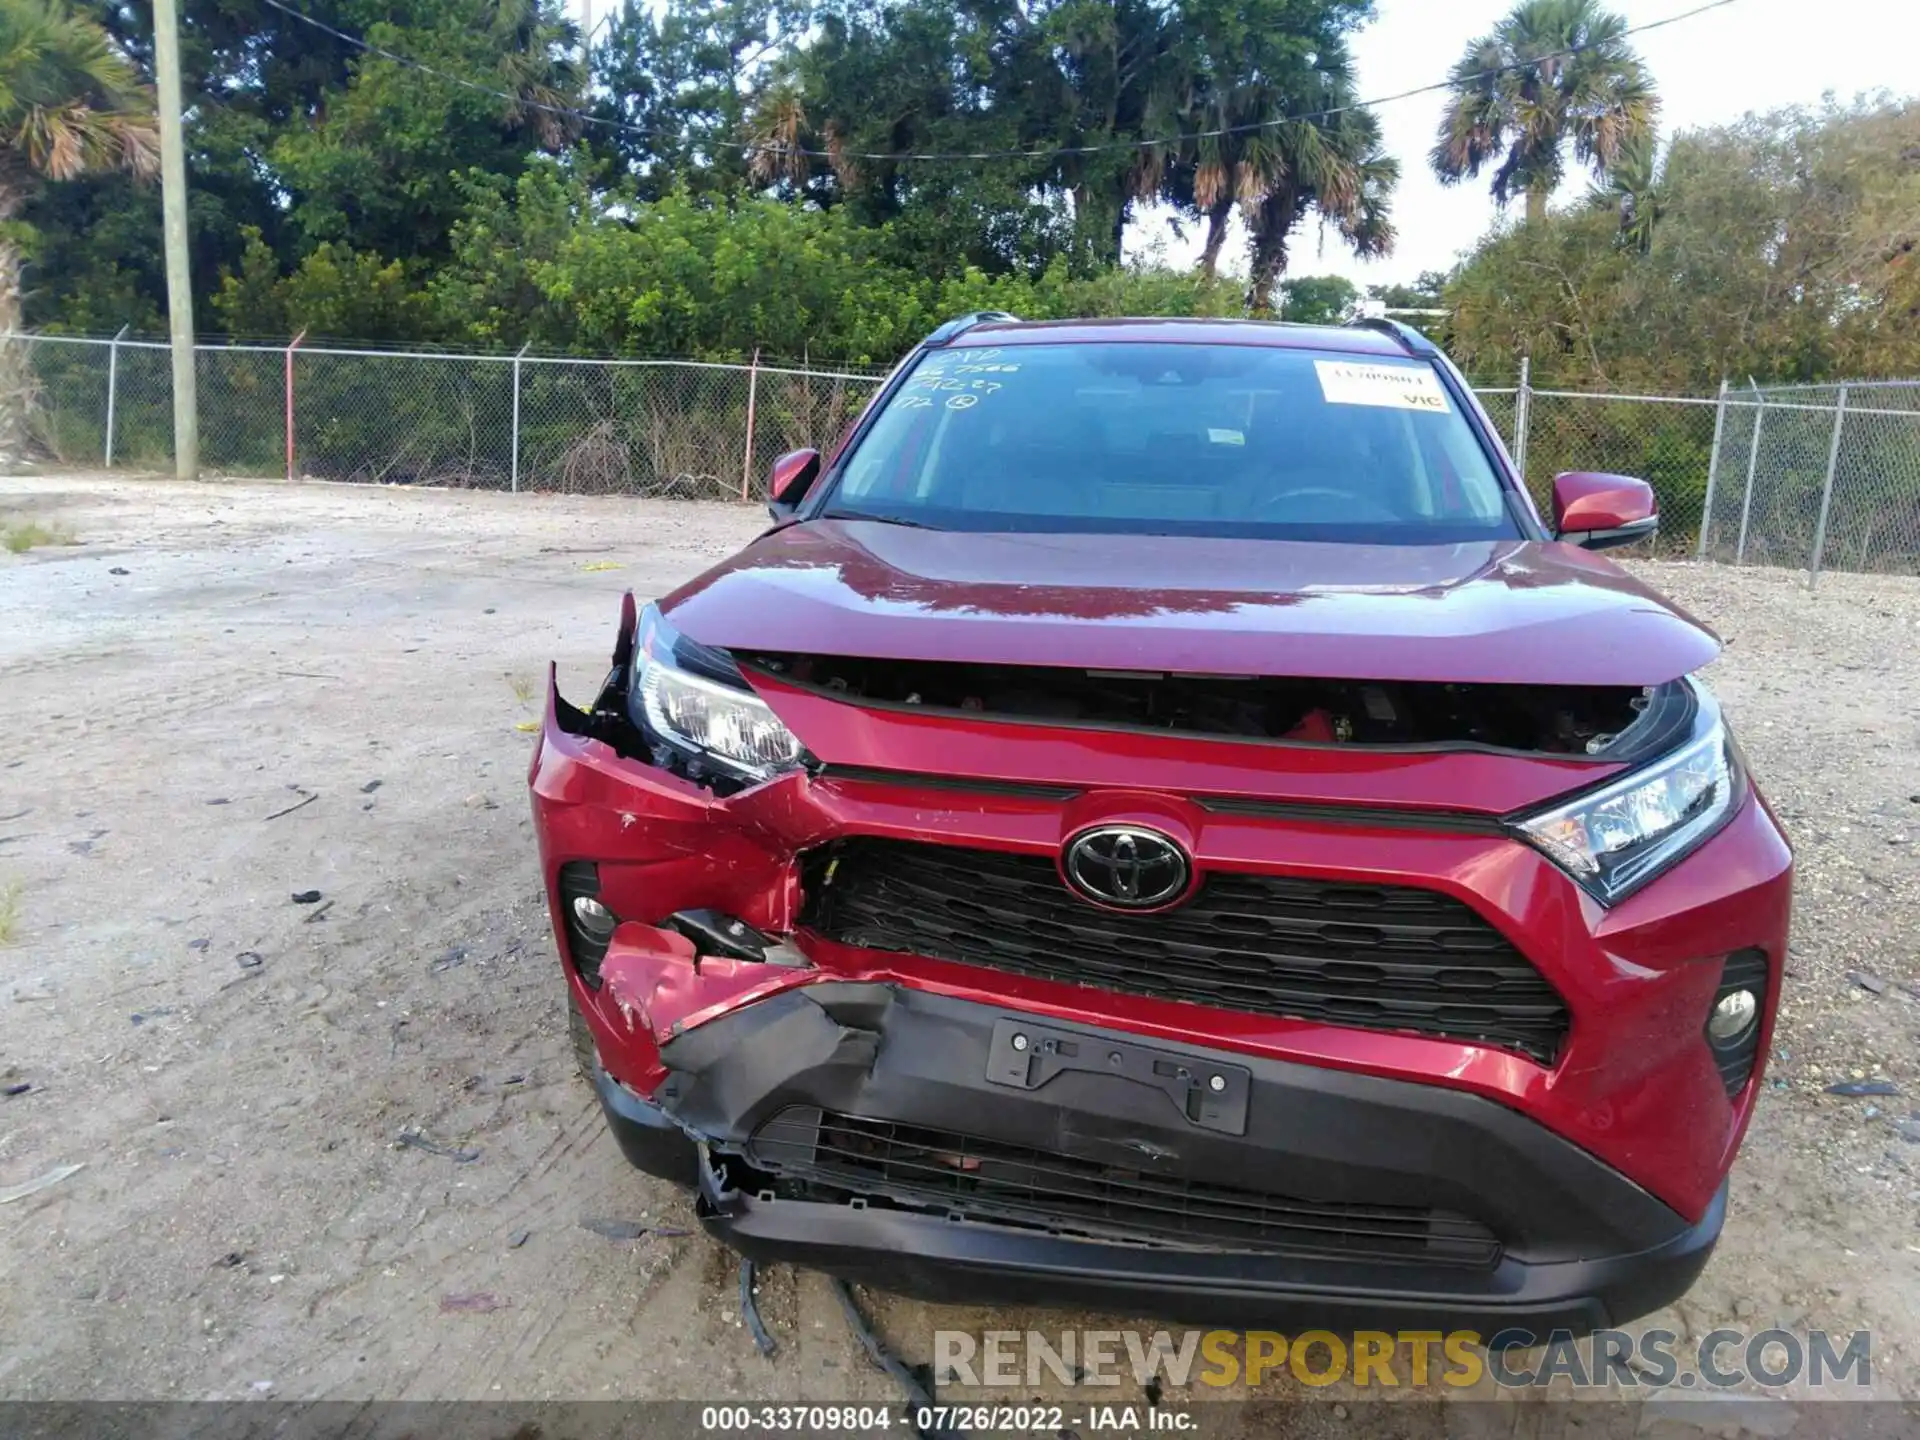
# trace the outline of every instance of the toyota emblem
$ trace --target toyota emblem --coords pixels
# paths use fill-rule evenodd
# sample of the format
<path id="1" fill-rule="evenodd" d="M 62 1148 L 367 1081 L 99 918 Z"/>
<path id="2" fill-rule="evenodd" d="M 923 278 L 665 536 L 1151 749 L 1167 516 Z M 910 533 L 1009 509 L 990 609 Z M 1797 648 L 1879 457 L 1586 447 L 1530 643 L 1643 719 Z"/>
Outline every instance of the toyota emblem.
<path id="1" fill-rule="evenodd" d="M 1069 885 L 1085 898 L 1102 905 L 1142 910 L 1163 905 L 1185 892 L 1191 875 L 1190 860 L 1183 848 L 1169 836 L 1153 830 L 1133 826 L 1113 825 L 1084 831 L 1068 843 L 1063 858 L 1063 873 Z"/>

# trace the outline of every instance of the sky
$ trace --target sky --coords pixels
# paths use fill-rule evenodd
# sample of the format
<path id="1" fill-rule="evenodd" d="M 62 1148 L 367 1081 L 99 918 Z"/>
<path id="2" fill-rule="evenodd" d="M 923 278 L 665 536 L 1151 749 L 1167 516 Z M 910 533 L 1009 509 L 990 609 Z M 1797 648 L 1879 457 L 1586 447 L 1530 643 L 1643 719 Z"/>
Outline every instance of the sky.
<path id="1" fill-rule="evenodd" d="M 1920 50 L 1920 6 L 1904 0 L 1736 0 L 1722 8 L 1632 38 L 1662 96 L 1662 134 L 1730 122 L 1747 113 L 1794 104 L 1816 105 L 1827 91 L 1843 99 L 1883 88 L 1900 95 L 1920 92 L 1914 57 Z M 1399 238 L 1393 254 L 1377 261 L 1360 261 L 1316 225 L 1306 225 L 1294 236 L 1289 274 L 1340 274 L 1360 285 L 1408 281 L 1424 270 L 1445 270 L 1491 226 L 1497 213 L 1485 181 L 1443 188 L 1425 163 L 1445 101 L 1436 93 L 1379 107 L 1386 149 L 1403 163 L 1393 211 Z M 1472 39 L 1487 32 L 1512 0 L 1378 0 L 1375 19 L 1353 41 L 1360 93 L 1370 98 L 1441 81 Z M 1163 212 L 1144 216 L 1128 237 L 1138 247 L 1164 235 L 1170 262 L 1184 263 L 1198 256 L 1199 236 L 1174 240 Z M 1615 0 L 1611 7 L 1636 26 L 1691 10 L 1701 0 Z M 1568 182 L 1561 197 L 1578 197 L 1588 183 L 1584 177 Z M 1228 252 L 1238 257 L 1242 244 L 1236 231 Z"/>

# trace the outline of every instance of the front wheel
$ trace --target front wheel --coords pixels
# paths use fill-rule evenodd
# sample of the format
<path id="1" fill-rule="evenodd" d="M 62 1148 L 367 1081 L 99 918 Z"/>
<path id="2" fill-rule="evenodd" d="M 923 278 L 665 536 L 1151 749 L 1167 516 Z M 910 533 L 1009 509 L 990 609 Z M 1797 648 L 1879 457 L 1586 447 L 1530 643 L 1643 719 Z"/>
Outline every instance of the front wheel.
<path id="1" fill-rule="evenodd" d="M 569 1037 L 578 1073 L 590 1083 L 594 1082 L 597 1064 L 597 1048 L 592 1034 L 570 986 L 567 991 Z"/>

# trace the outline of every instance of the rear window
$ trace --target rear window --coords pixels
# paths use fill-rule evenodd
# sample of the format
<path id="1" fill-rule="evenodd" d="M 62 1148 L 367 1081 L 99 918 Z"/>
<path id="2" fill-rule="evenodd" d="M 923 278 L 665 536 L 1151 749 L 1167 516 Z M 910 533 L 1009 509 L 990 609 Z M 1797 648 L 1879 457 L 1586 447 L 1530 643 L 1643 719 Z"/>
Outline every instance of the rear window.
<path id="1" fill-rule="evenodd" d="M 1195 534 L 1416 544 L 1518 536 L 1493 465 L 1433 365 L 1420 360 L 1241 346 L 1120 343 L 935 350 L 924 355 L 843 467 L 824 513 L 966 530 Z"/>

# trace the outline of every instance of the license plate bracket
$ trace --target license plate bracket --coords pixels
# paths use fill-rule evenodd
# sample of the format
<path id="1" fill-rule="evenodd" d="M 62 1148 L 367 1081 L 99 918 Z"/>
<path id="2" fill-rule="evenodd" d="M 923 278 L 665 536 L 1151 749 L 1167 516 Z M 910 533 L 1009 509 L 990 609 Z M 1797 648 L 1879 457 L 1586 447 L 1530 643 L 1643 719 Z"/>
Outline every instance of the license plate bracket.
<path id="1" fill-rule="evenodd" d="M 1237 1136 L 1246 1134 L 1251 1077 L 1248 1069 L 1080 1031 L 1034 1023 L 1025 1019 L 1001 1018 L 994 1024 L 986 1075 L 988 1083 L 1037 1091 L 1064 1072 L 1100 1073 L 1161 1090 L 1189 1123 L 1199 1128 Z"/>

